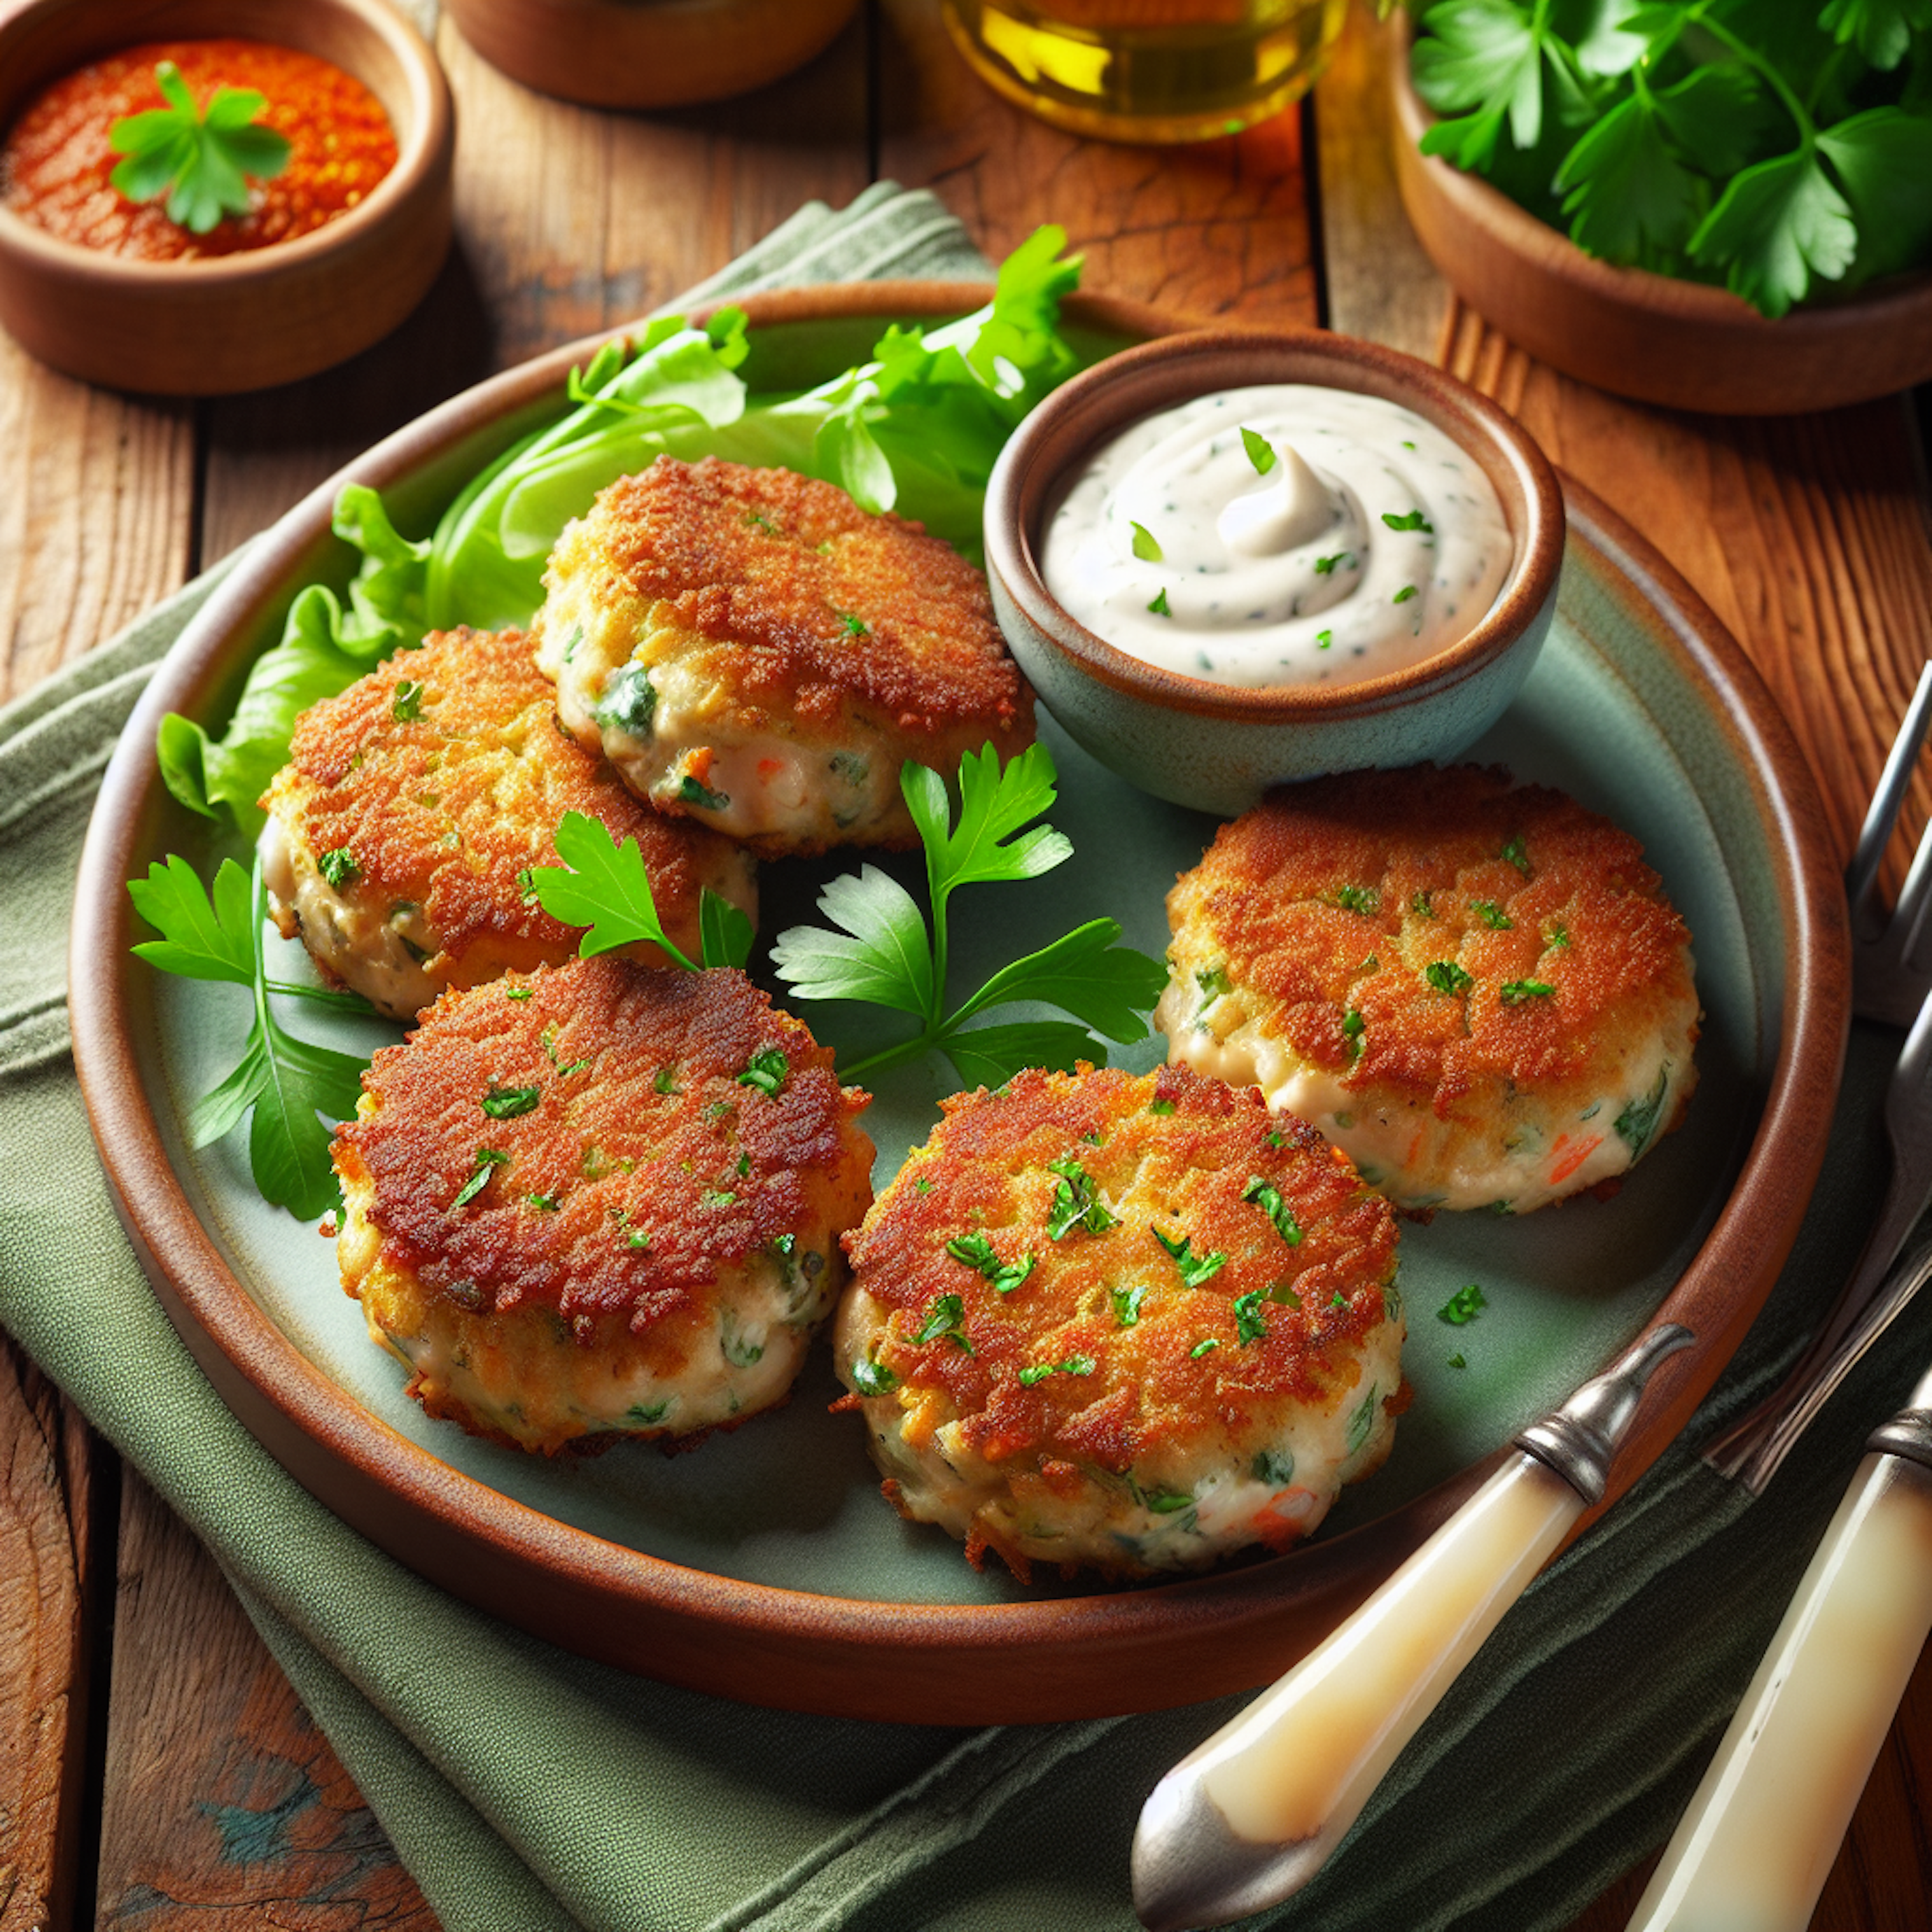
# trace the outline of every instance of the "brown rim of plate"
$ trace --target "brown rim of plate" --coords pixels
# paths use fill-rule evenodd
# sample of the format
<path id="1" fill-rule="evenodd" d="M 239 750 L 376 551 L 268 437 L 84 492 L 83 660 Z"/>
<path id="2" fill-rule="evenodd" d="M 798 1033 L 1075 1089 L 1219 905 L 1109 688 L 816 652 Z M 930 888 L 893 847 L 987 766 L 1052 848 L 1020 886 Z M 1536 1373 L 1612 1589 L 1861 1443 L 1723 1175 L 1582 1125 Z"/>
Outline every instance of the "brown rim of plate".
<path id="1" fill-rule="evenodd" d="M 146 1004 L 131 956 L 132 910 L 125 887 L 168 805 L 151 748 L 160 716 L 204 700 L 234 674 L 230 638 L 279 606 L 290 579 L 328 554 L 329 506 L 344 480 L 384 486 L 440 458 L 450 471 L 462 439 L 557 400 L 568 370 L 602 338 L 568 346 L 460 395 L 379 445 L 305 499 L 237 566 L 160 666 L 115 751 L 94 813 L 79 877 L 69 970 L 74 1054 L 82 1094 L 118 1214 L 164 1307 L 232 1412 L 298 1483 L 397 1559 L 485 1611 L 598 1660 L 716 1694 L 867 1719 L 959 1724 L 1058 1720 L 1169 1706 L 1254 1687 L 1304 1654 L 1466 1498 L 1507 1452 L 1503 1450 L 1376 1522 L 1282 1557 L 1166 1586 L 994 1606 L 920 1605 L 837 1598 L 742 1582 L 653 1558 L 560 1522 L 461 1474 L 365 1412 L 296 1349 L 230 1270 L 170 1165 L 133 1042 Z M 1784 910 L 1781 1037 L 1762 1114 L 1732 1191 L 1684 1278 L 1651 1320 L 1684 1322 L 1700 1341 L 1660 1370 L 1611 1481 L 1613 1501 L 1672 1439 L 1724 1366 L 1776 1280 L 1821 1164 L 1849 1022 L 1846 921 L 1834 850 L 1810 771 L 1758 674 L 1694 592 L 1628 527 L 1572 484 L 1572 532 L 1626 574 L 1630 604 L 1669 629 L 1678 660 L 1711 691 L 1711 710 L 1755 794 Z M 743 301 L 754 326 L 848 316 L 949 316 L 986 296 L 981 285 L 878 284 L 867 290 L 800 291 Z M 1076 324 L 1136 332 L 1180 326 L 1134 306 L 1080 298 L 1067 310 Z"/>
<path id="2" fill-rule="evenodd" d="M 1563 494 L 1546 456 L 1529 434 L 1495 403 L 1448 372 L 1384 346 L 1320 330 L 1205 329 L 1144 344 L 1084 372 L 1052 393 L 1016 432 L 988 488 L 986 562 L 1031 624 L 1084 672 L 1118 692 L 1195 715 L 1265 724 L 1324 722 L 1373 715 L 1450 688 L 1483 670 L 1514 644 L 1553 590 L 1562 563 Z M 1500 499 L 1514 544 L 1510 572 L 1494 605 L 1480 623 L 1452 646 L 1394 672 L 1344 685 L 1232 687 L 1151 664 L 1123 652 L 1072 617 L 1046 588 L 1036 557 L 1039 528 L 1062 480 L 1102 442 L 1152 412 L 1222 389 L 1266 382 L 1312 382 L 1397 401 L 1440 429 L 1481 466 Z"/>
<path id="3" fill-rule="evenodd" d="M 398 202 L 421 191 L 428 176 L 447 164 L 453 109 L 440 65 L 416 28 L 385 0 L 320 0 L 318 4 L 351 16 L 383 42 L 406 78 L 410 106 L 407 127 L 398 127 L 397 161 L 365 200 L 352 209 L 292 240 L 206 260 L 157 262 L 116 256 L 55 236 L 0 205 L 0 240 L 8 249 L 70 276 L 82 273 L 105 286 L 124 289 L 130 298 L 188 274 L 210 291 L 254 281 L 349 244 L 384 220 Z M 278 14 L 298 17 L 318 0 L 280 8 L 253 0 L 136 0 L 136 4 L 99 9 L 98 30 L 59 35 L 60 61 L 22 70 L 16 58 L 0 98 L 0 139 L 4 139 L 26 97 L 84 62 L 145 40 L 233 35 L 253 40 L 272 39 Z M 71 7 L 26 4 L 0 22 L 0 54 L 24 39 L 31 48 L 38 32 L 52 37 L 73 18 Z M 40 29 L 44 13 L 56 23 Z M 124 16 L 133 33 L 119 31 Z"/>

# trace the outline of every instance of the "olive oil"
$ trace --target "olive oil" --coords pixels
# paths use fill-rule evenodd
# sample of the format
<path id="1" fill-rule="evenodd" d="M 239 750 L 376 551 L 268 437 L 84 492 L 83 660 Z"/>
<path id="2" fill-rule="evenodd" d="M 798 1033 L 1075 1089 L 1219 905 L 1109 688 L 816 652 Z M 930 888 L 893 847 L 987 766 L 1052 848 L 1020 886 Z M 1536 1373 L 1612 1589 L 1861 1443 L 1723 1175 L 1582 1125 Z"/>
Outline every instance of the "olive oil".
<path id="1" fill-rule="evenodd" d="M 1085 135 L 1132 142 L 1179 142 L 1232 134 L 1275 113 L 1313 84 L 1342 26 L 1347 0 L 946 0 L 942 11 L 954 40 L 970 64 L 995 89 L 1052 123 Z"/>

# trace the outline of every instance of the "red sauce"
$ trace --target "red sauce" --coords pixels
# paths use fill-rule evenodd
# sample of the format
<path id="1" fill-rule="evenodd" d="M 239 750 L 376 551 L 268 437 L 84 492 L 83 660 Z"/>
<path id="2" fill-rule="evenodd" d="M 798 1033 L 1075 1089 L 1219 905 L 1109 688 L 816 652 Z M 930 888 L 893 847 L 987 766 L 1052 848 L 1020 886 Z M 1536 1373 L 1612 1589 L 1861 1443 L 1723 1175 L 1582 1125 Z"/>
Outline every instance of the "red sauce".
<path id="1" fill-rule="evenodd" d="M 118 256 L 151 260 L 218 256 L 296 238 L 340 216 L 362 202 L 396 163 L 398 144 L 382 107 L 366 86 L 329 62 L 296 50 L 238 38 L 143 44 L 104 58 L 67 76 L 36 96 L 10 129 L 0 154 L 0 206 L 58 238 Z M 292 143 L 288 166 L 271 179 L 250 182 L 250 210 L 199 236 L 166 219 L 165 195 L 144 205 L 129 202 L 109 181 L 120 158 L 109 148 L 110 129 L 121 117 L 166 104 L 154 76 L 161 61 L 175 62 L 200 110 L 220 86 L 257 89 L 267 100 L 260 118 Z"/>

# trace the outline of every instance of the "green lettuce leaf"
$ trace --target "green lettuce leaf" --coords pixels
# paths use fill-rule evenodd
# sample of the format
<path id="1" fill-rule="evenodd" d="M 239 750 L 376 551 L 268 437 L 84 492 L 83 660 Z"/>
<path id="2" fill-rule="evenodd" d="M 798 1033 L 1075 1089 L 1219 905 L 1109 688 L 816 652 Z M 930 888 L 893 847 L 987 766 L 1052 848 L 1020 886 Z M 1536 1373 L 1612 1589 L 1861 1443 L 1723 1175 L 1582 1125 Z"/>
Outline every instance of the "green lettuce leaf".
<path id="1" fill-rule="evenodd" d="M 362 561 L 350 588 L 349 609 L 326 586 L 311 586 L 300 592 L 289 610 L 280 641 L 254 662 L 229 725 L 218 740 L 190 718 L 170 713 L 159 727 L 157 749 L 164 782 L 175 799 L 202 815 L 219 818 L 224 811 L 251 835 L 262 820 L 255 802 L 286 760 L 294 721 L 302 710 L 339 692 L 395 649 L 416 647 L 423 635 L 424 580 L 429 545 L 397 534 L 376 491 L 351 484 L 339 495 L 332 523 L 336 534 L 362 552 Z"/>
<path id="2" fill-rule="evenodd" d="M 727 310 L 700 332 L 674 318 L 654 323 L 633 358 L 620 365 L 604 351 L 574 388 L 587 402 L 506 455 L 451 508 L 436 530 L 428 564 L 427 610 L 434 628 L 464 622 L 488 628 L 527 622 L 542 602 L 544 560 L 567 522 L 586 512 L 602 489 L 665 454 L 691 460 L 709 454 L 752 466 L 786 467 L 838 484 L 869 511 L 896 510 L 977 560 L 985 486 L 1005 440 L 1035 404 L 1080 367 L 1080 358 L 1059 328 L 1059 304 L 1078 281 L 1078 261 L 1061 259 L 1064 232 L 1044 227 L 1011 254 L 1000 270 L 995 300 L 984 309 L 932 332 L 890 328 L 876 345 L 874 359 L 799 396 L 751 397 L 734 372 L 745 356 L 742 314 Z"/>

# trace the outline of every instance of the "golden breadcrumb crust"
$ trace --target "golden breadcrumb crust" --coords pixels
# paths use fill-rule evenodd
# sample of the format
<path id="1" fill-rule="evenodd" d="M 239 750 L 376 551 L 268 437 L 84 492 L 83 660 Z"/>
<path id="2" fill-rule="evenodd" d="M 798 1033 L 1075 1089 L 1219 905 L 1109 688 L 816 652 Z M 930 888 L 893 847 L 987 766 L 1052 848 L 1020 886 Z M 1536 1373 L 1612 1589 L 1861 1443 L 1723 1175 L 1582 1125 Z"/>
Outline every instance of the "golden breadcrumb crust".
<path id="1" fill-rule="evenodd" d="M 707 884 L 754 910 L 750 861 L 731 841 L 703 826 L 664 818 L 634 797 L 608 766 L 575 743 L 556 719 L 554 688 L 536 668 L 529 640 L 515 630 L 493 634 L 461 628 L 429 635 L 419 650 L 400 652 L 337 696 L 308 708 L 296 721 L 290 760 L 261 802 L 314 856 L 346 852 L 355 868 L 340 896 L 383 913 L 399 902 L 420 905 L 442 950 L 424 963 L 434 981 L 458 987 L 481 983 L 505 970 L 562 962 L 574 951 L 580 934 L 545 914 L 530 888 L 530 870 L 557 863 L 554 833 L 565 812 L 576 811 L 602 822 L 615 840 L 637 839 L 666 932 L 692 958 L 698 956 L 700 888 Z M 632 953 L 646 964 L 662 962 L 658 948 L 640 946 Z"/>
<path id="2" fill-rule="evenodd" d="M 917 523 L 865 512 L 841 488 L 783 469 L 754 469 L 711 458 L 692 465 L 664 455 L 643 473 L 610 484 L 558 547 L 550 575 L 590 567 L 606 575 L 609 595 L 638 601 L 655 630 L 682 632 L 684 649 L 712 655 L 736 692 L 742 722 L 777 710 L 831 734 L 849 705 L 864 706 L 902 733 L 935 736 L 963 722 L 1016 750 L 1030 740 L 1031 697 L 996 627 L 983 574 Z"/>
<path id="3" fill-rule="evenodd" d="M 957 1412 L 962 1442 L 989 1461 L 1036 1458 L 1046 1480 L 1060 1464 L 1086 1464 L 1123 1475 L 1150 1453 L 1246 1437 L 1294 1405 L 1329 1406 L 1353 1384 L 1363 1339 L 1382 1322 L 1398 1246 L 1392 1211 L 1310 1128 L 1269 1113 L 1259 1097 L 1175 1066 L 1138 1078 L 1118 1070 L 1021 1072 L 1000 1092 L 964 1094 L 942 1102 L 946 1117 L 847 1240 L 854 1286 L 890 1312 L 873 1358 L 899 1379 L 908 1441 L 920 1440 L 916 1391 L 934 1391 L 934 1420 Z M 1076 1161 L 1118 1226 L 1051 1236 L 1059 1174 L 1049 1163 Z M 1024 1279 L 1005 1294 L 947 1243 L 983 1235 L 1002 1266 L 1034 1262 Z M 1188 1243 L 1190 1262 L 1226 1258 L 1191 1288 L 1154 1230 Z M 920 1342 L 947 1297 L 958 1297 L 958 1332 Z M 1070 1360 L 1090 1362 L 1085 1372 L 1048 1372 L 1026 1386 L 1021 1370 Z M 1275 1191 L 1274 1204 L 1251 1198 L 1262 1184 Z"/>
<path id="4" fill-rule="evenodd" d="M 383 1263 L 407 1272 L 432 1296 L 470 1312 L 550 1308 L 592 1337 L 600 1317 L 622 1312 L 636 1333 L 703 1304 L 719 1276 L 818 1218 L 841 1230 L 856 1222 L 870 1198 L 871 1142 L 854 1123 L 870 1096 L 838 1084 L 830 1054 L 738 971 L 647 969 L 608 955 L 442 997 L 404 1044 L 378 1052 L 366 1076 L 362 1116 L 338 1132 L 334 1155 L 346 1188 L 368 1190 L 366 1216 L 380 1234 Z M 777 1052 L 786 1065 L 775 1095 L 742 1081 L 758 1056 Z M 488 1178 L 466 1202 L 457 1198 L 486 1164 Z"/>
<path id="5" fill-rule="evenodd" d="M 1004 650 L 982 577 L 949 548 L 899 518 L 868 515 L 836 487 L 786 471 L 662 458 L 643 474 L 614 483 L 558 540 L 545 574 L 546 602 L 536 622 L 539 668 L 556 681 L 560 716 L 580 742 L 608 754 L 625 783 L 662 812 L 699 818 L 765 857 L 819 852 L 836 844 L 912 846 L 919 842 L 899 782 L 908 759 L 950 774 L 964 754 L 989 743 L 1009 758 L 1033 740 L 1032 695 Z"/>
<path id="6" fill-rule="evenodd" d="M 1695 1006 L 1686 927 L 1631 836 L 1557 790 L 1513 785 L 1502 768 L 1424 766 L 1402 771 L 1358 772 L 1279 789 L 1221 831 L 1198 867 L 1183 875 L 1167 901 L 1177 950 L 1202 977 L 1202 1000 L 1214 996 L 1217 967 L 1243 1004 L 1243 1017 L 1354 1090 L 1389 1090 L 1427 1099 L 1444 1118 L 1472 1090 L 1582 1081 L 1618 1046 Z"/>

